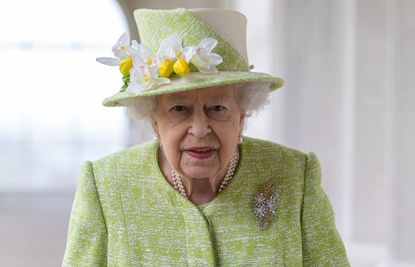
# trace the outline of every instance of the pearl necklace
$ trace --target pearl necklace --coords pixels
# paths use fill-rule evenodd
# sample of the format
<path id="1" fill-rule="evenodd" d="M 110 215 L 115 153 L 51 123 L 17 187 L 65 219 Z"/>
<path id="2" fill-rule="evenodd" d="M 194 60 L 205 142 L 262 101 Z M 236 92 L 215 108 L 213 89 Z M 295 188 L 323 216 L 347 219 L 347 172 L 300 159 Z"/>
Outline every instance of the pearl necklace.
<path id="1" fill-rule="evenodd" d="M 237 162 L 238 153 L 236 150 L 233 154 L 228 166 L 228 169 L 224 178 L 220 186 L 218 191 L 221 192 L 223 189 L 230 181 L 233 177 L 236 168 Z M 172 167 L 171 170 L 172 177 L 174 188 L 180 192 L 180 194 L 181 194 L 187 198 L 188 198 L 187 194 L 185 190 L 182 182 L 182 178 L 178 171 L 176 170 Z"/>

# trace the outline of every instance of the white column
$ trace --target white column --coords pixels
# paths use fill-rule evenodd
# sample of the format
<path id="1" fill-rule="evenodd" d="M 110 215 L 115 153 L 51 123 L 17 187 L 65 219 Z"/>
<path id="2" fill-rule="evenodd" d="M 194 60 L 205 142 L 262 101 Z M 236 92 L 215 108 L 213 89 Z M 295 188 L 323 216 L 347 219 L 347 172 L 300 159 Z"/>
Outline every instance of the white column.
<path id="1" fill-rule="evenodd" d="M 384 244 L 388 243 L 392 217 L 386 215 L 392 211 L 392 198 L 390 170 L 392 160 L 391 153 L 392 149 L 390 139 L 392 103 L 389 99 L 393 94 L 393 71 L 392 71 L 394 36 L 392 27 L 394 18 L 391 4 L 387 1 L 368 0 L 364 1 L 356 1 L 356 37 L 355 84 L 356 88 L 355 95 L 355 144 L 354 155 L 355 161 L 354 212 L 354 223 L 355 227 L 354 236 L 357 242 Z"/>
<path id="2" fill-rule="evenodd" d="M 345 129 L 344 106 L 355 99 L 344 99 L 344 90 L 350 89 L 350 84 L 346 87 L 343 83 L 344 77 L 350 69 L 350 61 L 345 62 L 344 53 L 351 53 L 344 49 L 344 42 L 350 42 L 350 33 L 342 30 L 349 30 L 344 24 L 351 9 L 342 10 L 342 3 L 325 0 L 308 1 L 302 0 L 286 0 L 285 5 L 285 34 L 284 38 L 285 58 L 285 75 L 286 85 L 283 90 L 285 95 L 284 101 L 285 111 L 284 144 L 306 151 L 312 151 L 316 152 L 321 162 L 324 186 L 335 211 L 337 224 L 343 235 L 349 225 L 350 211 L 347 185 L 352 177 L 344 178 L 344 165 L 347 159 L 343 151 L 345 139 L 344 134 L 352 134 L 349 129 Z"/>
<path id="3" fill-rule="evenodd" d="M 394 220 L 393 235 L 394 256 L 396 260 L 415 263 L 415 204 L 414 200 L 415 190 L 415 108 L 415 26 L 415 1 L 409 0 L 397 1 L 396 27 L 394 28 L 396 35 L 396 60 L 393 65 L 396 77 L 396 85 L 394 93 L 394 112 L 393 116 L 394 120 L 393 128 L 394 143 L 393 160 L 394 164 L 393 175 L 394 201 L 392 201 L 394 208 L 394 212 L 385 214 L 386 217 L 390 217 Z"/>

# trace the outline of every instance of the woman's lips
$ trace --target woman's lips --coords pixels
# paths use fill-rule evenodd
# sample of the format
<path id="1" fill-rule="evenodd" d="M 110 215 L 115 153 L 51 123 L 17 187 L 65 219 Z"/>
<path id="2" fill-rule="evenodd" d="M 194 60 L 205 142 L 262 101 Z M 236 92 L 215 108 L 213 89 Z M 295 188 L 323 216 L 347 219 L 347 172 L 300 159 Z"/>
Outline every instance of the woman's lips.
<path id="1" fill-rule="evenodd" d="M 201 160 L 206 159 L 213 155 L 216 151 L 216 149 L 212 147 L 193 147 L 185 149 L 185 152 L 192 157 Z"/>

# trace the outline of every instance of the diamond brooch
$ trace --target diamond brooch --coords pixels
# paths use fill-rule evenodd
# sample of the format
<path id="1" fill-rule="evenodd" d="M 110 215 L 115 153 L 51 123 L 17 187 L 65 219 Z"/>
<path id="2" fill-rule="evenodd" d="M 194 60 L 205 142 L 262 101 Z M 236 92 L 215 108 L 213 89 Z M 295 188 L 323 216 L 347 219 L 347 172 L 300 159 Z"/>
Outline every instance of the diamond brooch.
<path id="1" fill-rule="evenodd" d="M 274 179 L 270 178 L 266 183 L 261 186 L 260 191 L 255 194 L 253 201 L 253 211 L 258 223 L 260 230 L 266 230 L 269 228 L 272 218 L 276 215 L 277 200 L 276 185 Z"/>

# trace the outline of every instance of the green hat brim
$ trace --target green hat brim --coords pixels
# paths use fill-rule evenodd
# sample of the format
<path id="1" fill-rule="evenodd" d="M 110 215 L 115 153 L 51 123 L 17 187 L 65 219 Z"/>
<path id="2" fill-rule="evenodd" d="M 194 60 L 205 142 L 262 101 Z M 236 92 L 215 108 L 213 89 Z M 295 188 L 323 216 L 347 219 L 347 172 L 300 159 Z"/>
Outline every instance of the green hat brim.
<path id="1" fill-rule="evenodd" d="M 137 94 L 132 92 L 122 91 L 124 92 L 119 92 L 103 100 L 103 105 L 108 107 L 125 106 L 128 101 L 148 96 L 152 96 L 199 89 L 232 84 L 251 83 L 254 85 L 251 90 L 254 90 L 259 87 L 267 86 L 271 92 L 283 86 L 284 82 L 281 78 L 275 77 L 265 73 L 255 72 L 233 71 L 222 71 L 217 74 L 211 75 L 197 75 L 197 79 L 192 80 L 191 78 L 193 72 L 187 75 L 191 77 L 176 77 L 171 78 L 171 83 L 158 86 L 158 87 L 143 91 Z"/>

